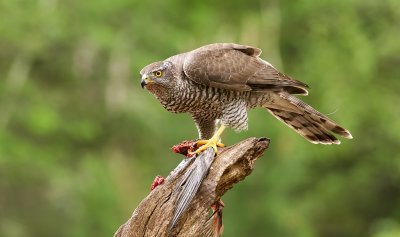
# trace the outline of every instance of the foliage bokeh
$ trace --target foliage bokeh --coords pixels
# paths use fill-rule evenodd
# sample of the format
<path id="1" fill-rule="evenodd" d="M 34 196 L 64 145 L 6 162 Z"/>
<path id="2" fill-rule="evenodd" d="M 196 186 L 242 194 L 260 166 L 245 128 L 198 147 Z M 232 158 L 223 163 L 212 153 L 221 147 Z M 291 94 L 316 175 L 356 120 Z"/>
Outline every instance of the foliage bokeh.
<path id="1" fill-rule="evenodd" d="M 253 174 L 228 193 L 223 199 L 226 205 L 224 214 L 225 236 L 250 236 L 349 237 L 356 236 L 389 237 L 400 236 L 400 111 L 399 107 L 400 71 L 400 2 L 396 0 L 347 0 L 325 1 L 307 0 L 233 1 L 133 0 L 64 1 L 52 0 L 12 1 L 0 0 L 0 157 L 0 236 L 18 237 L 31 236 L 111 236 L 149 191 L 149 186 L 156 174 L 167 175 L 182 158 L 170 152 L 169 147 L 183 140 L 195 138 L 198 134 L 189 116 L 167 113 L 152 96 L 140 88 L 138 71 L 148 63 L 213 42 L 234 42 L 256 46 L 263 49 L 263 57 L 279 69 L 311 86 L 310 95 L 305 100 L 349 129 L 355 138 L 338 146 L 317 146 L 309 143 L 260 109 L 249 112 L 250 130 L 237 134 L 229 130 L 223 136 L 225 144 L 232 144 L 250 136 L 267 136 L 271 138 L 271 146 L 259 161 Z"/>

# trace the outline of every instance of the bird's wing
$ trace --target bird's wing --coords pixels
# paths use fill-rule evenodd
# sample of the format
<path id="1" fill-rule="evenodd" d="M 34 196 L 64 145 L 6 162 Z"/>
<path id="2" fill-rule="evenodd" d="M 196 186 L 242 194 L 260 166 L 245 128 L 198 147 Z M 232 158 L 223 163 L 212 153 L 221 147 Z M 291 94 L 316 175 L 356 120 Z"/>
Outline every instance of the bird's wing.
<path id="1" fill-rule="evenodd" d="M 183 63 L 183 69 L 186 76 L 190 79 L 197 83 L 213 87 L 238 91 L 253 91 L 276 90 L 284 89 L 288 92 L 294 94 L 307 94 L 307 85 L 299 81 L 293 79 L 279 72 L 270 64 L 259 57 L 261 50 L 254 47 L 229 43 L 218 43 L 204 46 L 187 53 Z"/>

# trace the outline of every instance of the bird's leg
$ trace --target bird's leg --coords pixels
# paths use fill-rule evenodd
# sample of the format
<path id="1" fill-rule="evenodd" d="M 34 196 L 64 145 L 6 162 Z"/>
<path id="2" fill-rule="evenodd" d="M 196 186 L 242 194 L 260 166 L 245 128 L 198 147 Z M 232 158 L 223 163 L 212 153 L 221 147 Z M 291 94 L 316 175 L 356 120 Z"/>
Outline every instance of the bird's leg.
<path id="1" fill-rule="evenodd" d="M 220 137 L 226 127 L 223 125 L 220 126 L 220 127 L 215 133 L 209 140 L 200 140 L 195 143 L 199 146 L 201 146 L 195 151 L 191 153 L 194 154 L 198 154 L 204 151 L 210 147 L 212 147 L 214 150 L 216 154 L 217 152 L 217 147 L 224 147 L 224 144 L 220 143 Z"/>

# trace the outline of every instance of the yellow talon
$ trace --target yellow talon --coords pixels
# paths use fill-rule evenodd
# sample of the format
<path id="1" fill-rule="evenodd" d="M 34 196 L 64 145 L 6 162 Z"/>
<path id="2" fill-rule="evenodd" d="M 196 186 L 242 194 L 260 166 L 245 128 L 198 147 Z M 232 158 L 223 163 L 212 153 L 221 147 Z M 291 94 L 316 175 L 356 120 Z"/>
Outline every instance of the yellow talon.
<path id="1" fill-rule="evenodd" d="M 199 140 L 197 143 L 197 145 L 202 145 L 194 152 L 192 153 L 199 154 L 204 151 L 211 147 L 214 149 L 215 153 L 218 153 L 218 148 L 216 147 L 224 147 L 224 144 L 219 142 L 217 141 L 219 140 L 212 139 L 208 140 Z"/>
<path id="2" fill-rule="evenodd" d="M 222 125 L 212 137 L 211 139 L 207 140 L 200 140 L 196 142 L 197 145 L 201 145 L 196 151 L 192 152 L 189 153 L 192 154 L 199 154 L 204 151 L 211 147 L 212 147 L 217 155 L 218 151 L 218 148 L 216 147 L 223 147 L 225 146 L 223 143 L 219 142 L 220 138 L 220 136 L 224 130 L 225 128 L 226 127 Z"/>
<path id="3" fill-rule="evenodd" d="M 211 138 L 210 140 L 198 140 L 196 143 L 196 145 L 202 145 L 200 146 L 205 145 L 207 145 L 205 144 L 210 143 Z M 225 147 L 225 145 L 223 144 L 224 143 L 218 142 L 216 144 L 217 147 Z"/>

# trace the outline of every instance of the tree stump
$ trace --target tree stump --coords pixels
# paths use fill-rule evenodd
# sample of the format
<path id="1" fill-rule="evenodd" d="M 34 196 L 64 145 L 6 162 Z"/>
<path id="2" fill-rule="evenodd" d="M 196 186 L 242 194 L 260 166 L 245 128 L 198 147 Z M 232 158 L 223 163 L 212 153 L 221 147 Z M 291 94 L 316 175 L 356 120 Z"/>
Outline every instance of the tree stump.
<path id="1" fill-rule="evenodd" d="M 132 215 L 132 217 L 117 230 L 114 237 L 159 236 L 215 236 L 212 233 L 212 214 L 210 214 L 210 207 L 219 201 L 222 196 L 238 182 L 242 180 L 251 173 L 254 167 L 254 163 L 263 153 L 268 147 L 269 143 L 269 139 L 265 138 L 250 138 L 230 147 L 221 149 L 220 153 L 214 158 L 214 154 L 212 149 L 206 150 L 196 158 L 183 160 L 170 174 L 165 180 L 165 182 L 157 187 L 141 202 Z M 198 177 L 196 172 L 200 174 L 204 173 L 204 176 L 198 184 L 198 189 L 192 185 L 187 185 L 190 181 L 186 181 L 192 177 Z M 182 207 L 182 203 L 189 199 L 187 207 Z M 177 217 L 176 213 L 183 210 L 183 212 Z"/>

